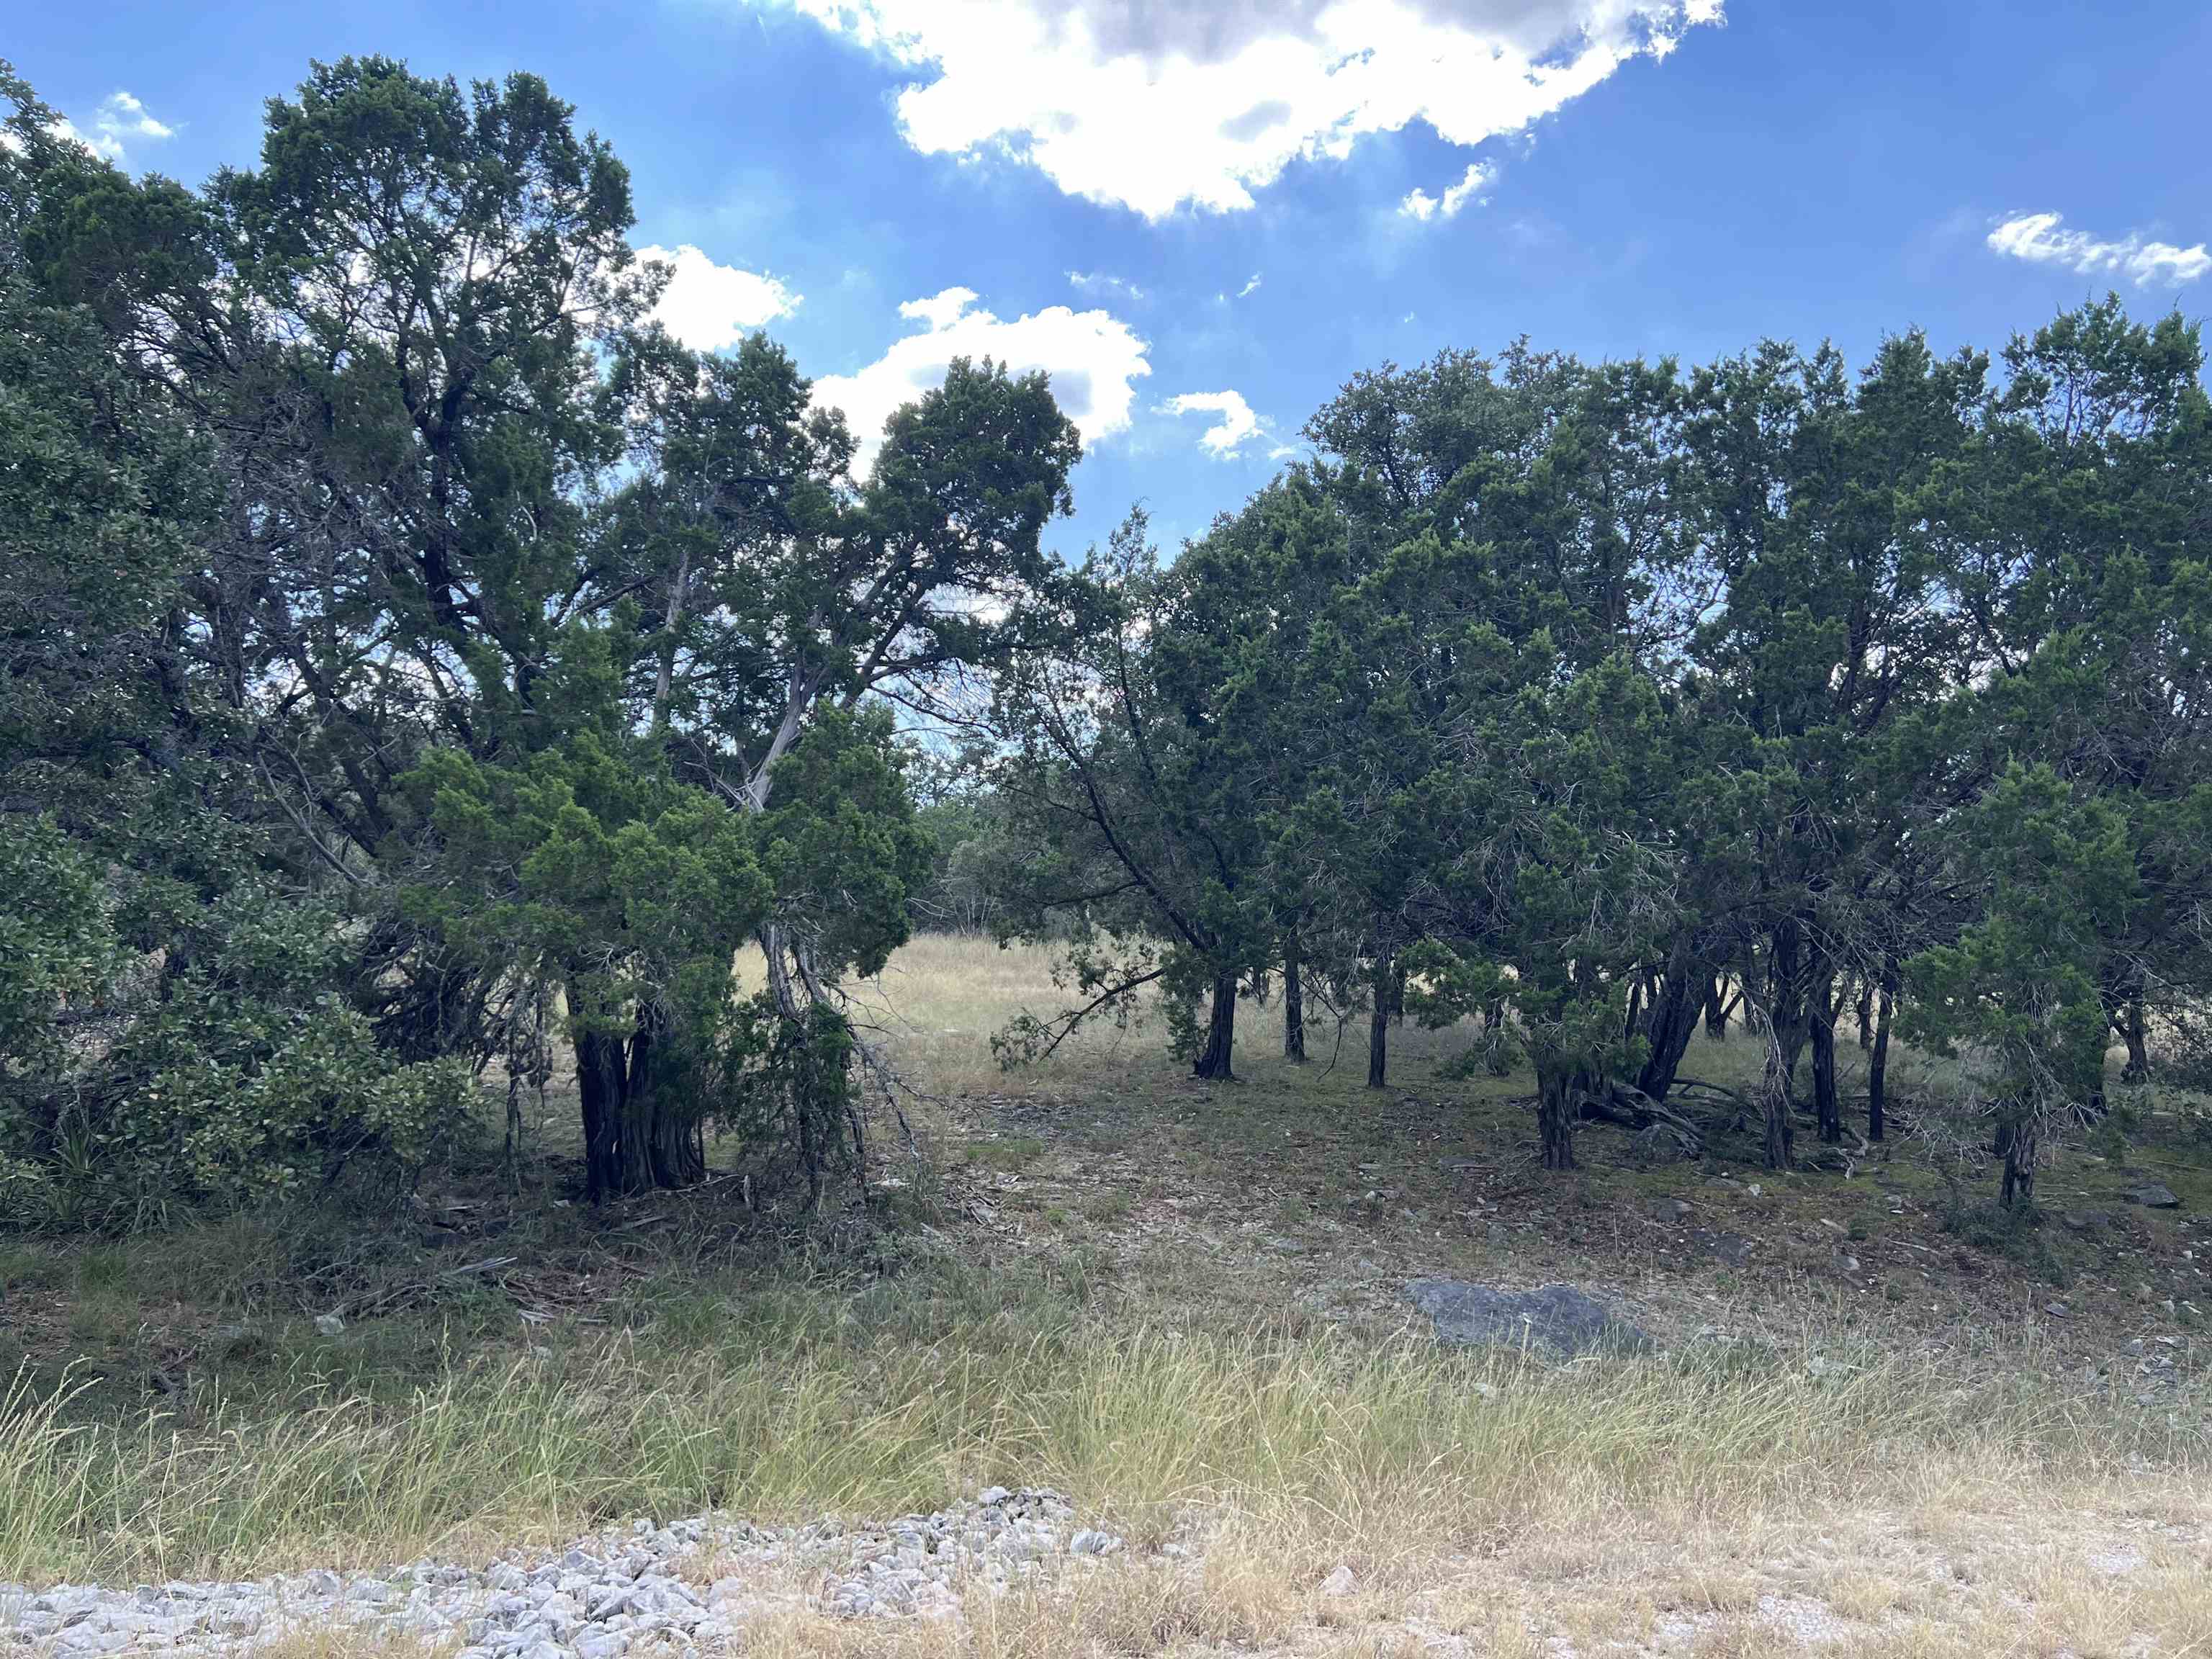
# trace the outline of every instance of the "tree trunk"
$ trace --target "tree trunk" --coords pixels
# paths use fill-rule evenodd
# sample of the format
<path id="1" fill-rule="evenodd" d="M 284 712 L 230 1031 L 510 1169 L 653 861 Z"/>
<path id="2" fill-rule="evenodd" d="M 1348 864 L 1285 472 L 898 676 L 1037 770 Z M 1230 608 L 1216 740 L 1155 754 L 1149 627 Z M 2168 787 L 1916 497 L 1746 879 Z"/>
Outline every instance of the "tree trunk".
<path id="1" fill-rule="evenodd" d="M 2130 1085 L 2139 1085 L 2148 1080 L 2149 1074 L 2144 1004 L 2139 996 L 2130 1000 L 2125 1007 L 2120 1026 L 2120 1032 L 2126 1047 L 2127 1059 L 2121 1074 L 2121 1082 Z"/>
<path id="2" fill-rule="evenodd" d="M 1789 1091 L 1787 1073 L 1779 1036 L 1771 1024 L 1767 1035 L 1767 1059 L 1763 1088 L 1764 1162 L 1768 1170 L 1786 1170 L 1793 1166 L 1794 1140 L 1794 1105 Z"/>
<path id="3" fill-rule="evenodd" d="M 757 938 L 763 953 L 767 985 L 771 1001 L 787 1029 L 797 1026 L 806 1018 L 792 981 L 790 954 L 793 941 L 782 924 L 772 921 L 763 927 Z M 810 1211 L 819 1203 L 823 1182 L 824 1153 L 814 1115 L 805 1098 L 791 1101 L 791 1115 L 802 1168 L 808 1183 Z M 767 785 L 764 777 L 757 786 L 763 799 Z"/>
<path id="4" fill-rule="evenodd" d="M 1770 1084 L 1765 1096 L 1763 1156 L 1765 1169 L 1784 1172 L 1794 1167 L 1794 1107 L 1786 1093 Z"/>
<path id="5" fill-rule="evenodd" d="M 630 1043 L 625 1114 L 638 1152 L 633 1170 L 649 1171 L 653 1186 L 668 1189 L 687 1186 L 702 1179 L 705 1173 L 703 1140 L 696 1118 L 678 1109 L 673 1090 L 665 1080 L 666 1019 L 662 1011 L 650 1003 L 640 1008 Z"/>
<path id="6" fill-rule="evenodd" d="M 1284 1015 L 1283 1052 L 1286 1060 L 1301 1064 L 1306 1058 L 1302 980 L 1302 963 L 1298 942 L 1294 935 L 1285 939 L 1284 951 Z"/>
<path id="7" fill-rule="evenodd" d="M 1699 998 L 1692 963 L 1685 956 L 1671 963 L 1652 994 L 1644 1024 L 1650 1048 L 1637 1080 L 1637 1089 L 1652 1102 L 1662 1102 L 1671 1088 L 1696 1026 L 1699 1012 Z"/>
<path id="8" fill-rule="evenodd" d="M 626 1180 L 623 1160 L 624 1102 L 627 1076 L 620 1040 L 588 1030 L 578 1034 L 574 1043 L 588 1200 L 595 1203 L 626 1190 Z"/>
<path id="9" fill-rule="evenodd" d="M 1823 1144 L 1838 1144 L 1844 1136 L 1838 1095 L 1835 1048 L 1835 1010 L 1832 982 L 1824 975 L 1814 986 L 1807 1010 L 1812 1060 L 1812 1079 L 1819 1136 Z"/>
<path id="10" fill-rule="evenodd" d="M 1573 1147 L 1574 1117 L 1577 1108 L 1574 1071 L 1538 1063 L 1539 1097 L 1537 1112 L 1543 1166 L 1547 1170 L 1562 1170 L 1576 1168 Z"/>
<path id="11" fill-rule="evenodd" d="M 1771 1009 L 1769 1018 L 1768 1077 L 1771 1085 L 1778 1081 L 1783 1101 L 1794 1106 L 1795 1069 L 1806 1040 L 1806 988 L 1801 969 L 1801 936 L 1796 919 L 1789 917 L 1774 928 L 1770 969 Z"/>
<path id="12" fill-rule="evenodd" d="M 1725 1042 L 1729 1018 L 1729 1005 L 1724 996 L 1725 986 L 1723 976 L 1717 973 L 1710 977 L 1705 989 L 1704 1002 L 1704 1022 L 1707 1038 L 1716 1042 Z"/>
<path id="13" fill-rule="evenodd" d="M 1868 980 L 1861 983 L 1856 1006 L 1858 1047 L 1863 1051 L 1870 1050 L 1872 1042 L 1873 1004 L 1875 994 L 1874 981 Z"/>
<path id="14" fill-rule="evenodd" d="M 1885 963 L 1880 988 L 1875 1034 L 1869 1065 L 1868 1138 L 1872 1141 L 1883 1141 L 1886 1132 L 1886 1073 L 1894 1001 L 1898 983 L 1898 967 L 1893 957 Z"/>
<path id="15" fill-rule="evenodd" d="M 2037 1137 L 2032 1116 L 2002 1127 L 2005 1132 L 2001 1134 L 2003 1169 L 2001 1202 L 2008 1208 L 2018 1202 L 2032 1205 L 2037 1156 Z"/>
<path id="16" fill-rule="evenodd" d="M 1379 945 L 1375 964 L 1370 1036 L 1367 1086 L 1377 1090 L 1386 1087 L 1387 1053 L 1387 1028 L 1395 978 L 1391 953 Z"/>
<path id="17" fill-rule="evenodd" d="M 1203 1079 L 1233 1081 L 1232 1057 L 1237 981 L 1235 974 L 1218 975 L 1212 988 L 1209 1025 L 1206 1044 L 1194 1062 L 1194 1075 Z"/>

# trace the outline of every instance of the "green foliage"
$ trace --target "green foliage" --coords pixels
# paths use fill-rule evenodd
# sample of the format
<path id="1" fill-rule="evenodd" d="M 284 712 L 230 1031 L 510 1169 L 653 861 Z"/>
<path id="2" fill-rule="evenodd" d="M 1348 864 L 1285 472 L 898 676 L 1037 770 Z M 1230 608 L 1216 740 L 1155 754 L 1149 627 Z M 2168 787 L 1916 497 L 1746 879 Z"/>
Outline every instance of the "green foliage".
<path id="1" fill-rule="evenodd" d="M 1725 979 L 1766 1035 L 1765 1156 L 1786 1167 L 1800 1102 L 1844 1139 L 1834 1027 L 1854 1001 L 1956 1060 L 1957 1101 L 1915 1100 L 1911 1121 L 1969 1158 L 1988 1121 L 2014 1189 L 2073 1116 L 2111 1123 L 2103 1056 L 2117 1036 L 2130 1090 L 2187 1054 L 2211 985 L 2212 419 L 2196 329 L 2089 303 L 1990 356 L 1893 337 L 1856 378 L 1838 353 L 1771 343 L 1686 371 L 1670 359 L 1591 364 L 1522 347 L 1356 375 L 1306 427 L 1315 450 L 1168 560 L 1138 513 L 1075 571 L 1045 548 L 1081 446 L 1043 377 L 965 360 L 886 423 L 872 459 L 771 341 L 695 354 L 649 319 L 667 273 L 634 258 L 627 171 L 533 76 L 463 85 L 370 56 L 322 64 L 268 107 L 259 159 L 194 189 L 123 173 L 70 140 L 10 71 L 0 182 L 0 1180 L 216 1204 L 287 1193 L 371 1153 L 410 1169 L 434 1158 L 476 1066 L 544 1079 L 560 1036 L 574 1053 L 591 1194 L 697 1179 L 708 1122 L 795 1152 L 809 1182 L 861 1150 L 864 1096 L 895 1083 L 842 1003 L 848 977 L 878 972 L 920 917 L 1054 940 L 1069 1001 L 1003 1034 L 1010 1060 L 1155 995 L 1199 1076 L 1231 1078 L 1238 1009 L 1288 988 L 1370 1023 L 1369 1081 L 1384 1085 L 1391 1015 L 1483 1018 L 1485 1063 L 1534 1062 L 1544 1158 L 1568 1165 L 1578 1119 L 1685 1124 L 1666 1103 L 1707 988 Z M 918 769 L 967 775 L 918 813 Z M 1869 1059 L 1869 1134 L 1881 1133 L 1883 1066 Z"/>

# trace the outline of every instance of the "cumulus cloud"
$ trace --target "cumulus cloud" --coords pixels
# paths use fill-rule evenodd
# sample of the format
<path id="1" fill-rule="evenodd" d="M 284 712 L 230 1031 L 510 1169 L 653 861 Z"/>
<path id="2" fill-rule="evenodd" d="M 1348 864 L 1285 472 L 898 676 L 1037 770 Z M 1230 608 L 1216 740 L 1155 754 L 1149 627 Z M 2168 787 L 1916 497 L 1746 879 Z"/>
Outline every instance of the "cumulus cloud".
<path id="1" fill-rule="evenodd" d="M 1665 58 L 1692 28 L 1722 21 L 1722 0 L 1224 0 L 1204 6 L 1136 3 L 1136 0 L 749 0 L 755 6 L 785 4 L 915 73 L 896 102 L 901 129 L 918 151 L 966 156 L 1000 150 L 1036 165 L 1065 192 L 1160 218 L 1187 204 L 1213 212 L 1243 209 L 1295 159 L 1345 156 L 1361 137 L 1425 121 L 1448 143 L 1466 147 L 1530 126 L 1638 58 Z"/>
<path id="2" fill-rule="evenodd" d="M 901 305 L 901 316 L 924 324 L 924 331 L 896 340 L 883 356 L 851 375 L 824 376 L 815 381 L 814 400 L 822 406 L 841 408 L 860 447 L 860 466 L 872 465 L 886 419 L 898 408 L 939 385 L 954 357 L 993 358 L 1017 374 L 1042 369 L 1049 376 L 1055 399 L 1089 446 L 1128 428 L 1136 380 L 1151 374 L 1146 343 L 1127 325 L 1102 308 L 1079 312 L 1060 305 L 1007 321 L 979 307 L 975 291 L 957 286 Z"/>
<path id="3" fill-rule="evenodd" d="M 102 134 L 118 141 L 125 137 L 160 140 L 173 137 L 173 128 L 155 118 L 139 99 L 120 88 L 105 100 L 96 118 L 96 126 Z"/>
<path id="4" fill-rule="evenodd" d="M 104 100 L 93 118 L 88 131 L 65 118 L 57 117 L 46 129 L 55 138 L 80 145 L 119 165 L 127 160 L 125 140 L 163 141 L 174 136 L 174 128 L 155 118 L 139 99 L 120 88 Z M 22 143 L 11 134 L 0 133 L 0 143 L 20 152 Z"/>
<path id="5" fill-rule="evenodd" d="M 2014 216 L 1999 224 L 1986 236 L 1987 246 L 2000 254 L 2037 264 L 2055 264 L 2082 274 L 2119 273 L 2142 287 L 2157 283 L 2185 283 L 2196 280 L 2212 270 L 2212 256 L 2202 241 L 2185 248 L 2132 233 L 2118 240 L 2101 240 L 2081 231 L 2065 228 L 2059 213 L 2048 212 Z"/>
<path id="6" fill-rule="evenodd" d="M 1201 411 L 1217 417 L 1198 441 L 1214 457 L 1229 459 L 1237 456 L 1243 444 L 1261 432 L 1262 423 L 1243 395 L 1232 389 L 1220 392 L 1187 393 L 1176 396 L 1160 405 L 1162 411 L 1176 416 Z"/>
<path id="7" fill-rule="evenodd" d="M 1447 220 L 1455 216 L 1469 199 L 1484 200 L 1478 193 L 1495 179 L 1495 169 L 1480 161 L 1470 164 L 1459 181 L 1445 189 L 1441 197 L 1431 197 L 1424 190 L 1417 187 L 1401 201 L 1400 214 L 1424 222 L 1440 217 Z"/>
<path id="8" fill-rule="evenodd" d="M 672 269 L 669 283 L 652 314 L 678 340 L 696 350 L 717 351 L 735 344 L 744 334 L 794 310 L 803 299 L 773 277 L 719 264 L 695 246 L 686 244 L 672 250 L 653 245 L 636 250 L 642 259 L 666 264 Z"/>

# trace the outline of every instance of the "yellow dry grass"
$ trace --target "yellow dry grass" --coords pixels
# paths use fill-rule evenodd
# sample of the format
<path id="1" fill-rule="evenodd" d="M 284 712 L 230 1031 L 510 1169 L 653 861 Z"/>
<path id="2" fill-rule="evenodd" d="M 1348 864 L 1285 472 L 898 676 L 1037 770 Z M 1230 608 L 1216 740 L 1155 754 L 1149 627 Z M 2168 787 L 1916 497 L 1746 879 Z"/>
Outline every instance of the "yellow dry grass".
<path id="1" fill-rule="evenodd" d="M 972 1587 L 954 1620 L 846 1623 L 810 1607 L 801 1584 L 746 1639 L 750 1655 L 1084 1656 L 1242 1652 L 1311 1655 L 2117 1655 L 2212 1652 L 2212 1518 L 2203 1394 L 2185 1388 L 2148 1410 L 2066 1386 L 2024 1348 L 1953 1356 L 1798 1309 L 1798 1339 L 1761 1347 L 1703 1346 L 1571 1364 L 1442 1352 L 1423 1337 L 1327 1325 L 1249 1267 L 1241 1234 L 1162 1233 L 1183 1257 L 1154 1297 L 1100 1291 L 1043 1214 L 985 1238 L 941 1216 L 879 1270 L 857 1275 L 791 1267 L 774 1283 L 664 1279 L 623 1318 L 528 1330 L 516 1349 L 458 1352 L 406 1395 L 352 1393 L 305 1377 L 306 1392 L 188 1422 L 161 1413 L 86 1421 L 61 1400 L 19 1393 L 0 1406 L 0 1579 L 140 1578 L 374 1563 L 548 1544 L 612 1518 L 724 1508 L 769 1520 L 887 1515 L 953 1500 L 984 1484 L 1051 1484 L 1133 1541 L 1127 1554 L 1057 1571 L 999 1599 Z M 1038 1073 L 1001 1074 L 988 1036 L 1020 1008 L 1054 1006 L 1047 951 L 927 938 L 902 950 L 866 1002 L 902 1066 L 930 1093 L 963 1104 L 937 1124 L 949 1148 L 1005 1152 L 1011 1134 L 980 1113 L 1147 1096 L 1182 1086 L 1153 1031 L 1086 1034 Z M 1358 1109 L 1358 1077 L 1285 1067 L 1273 1054 L 1273 1012 L 1245 1013 L 1243 1095 L 1194 1098 L 1182 1118 L 1243 1137 L 1272 1110 L 1301 1115 L 1296 1143 L 1251 1159 L 1299 1158 L 1311 1124 L 1341 1125 Z M 1169 1204 L 1149 1188 L 1173 1151 L 1151 1127 L 1099 1160 L 1127 1186 L 1097 1185 L 1094 1234 Z M 415 1650 L 334 1632 L 267 1651 L 331 1659 Z M 1393 1066 L 1428 1080 L 1457 1039 L 1407 1030 Z M 1022 1186 L 1004 1159 L 976 1164 L 1010 1204 Z M 1204 1315 L 1172 1286 L 1226 1283 Z"/>

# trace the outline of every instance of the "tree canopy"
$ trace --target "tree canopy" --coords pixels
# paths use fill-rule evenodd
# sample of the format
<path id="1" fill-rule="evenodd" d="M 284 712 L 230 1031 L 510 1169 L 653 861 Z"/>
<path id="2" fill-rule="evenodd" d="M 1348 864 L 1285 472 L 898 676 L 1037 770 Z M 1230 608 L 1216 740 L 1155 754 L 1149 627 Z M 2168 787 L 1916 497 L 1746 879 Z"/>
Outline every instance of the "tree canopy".
<path id="1" fill-rule="evenodd" d="M 125 173 L 80 146 L 10 72 L 0 173 L 0 1170 L 14 1212 L 75 1224 L 311 1191 L 369 1165 L 405 1180 L 446 1153 L 489 1082 L 519 1091 L 574 1075 L 584 1193 L 596 1199 L 700 1181 L 714 1129 L 813 1196 L 867 1156 L 870 1103 L 896 1084 L 846 995 L 921 925 L 955 917 L 1061 947 L 1074 995 L 1000 1034 L 1016 1064 L 1085 1023 L 1157 1009 L 1198 1079 L 1234 1083 L 1240 1006 L 1282 993 L 1284 1053 L 1304 1058 L 1309 1006 L 1366 1020 L 1369 1084 L 1387 1089 L 1394 1022 L 1468 1023 L 1470 1060 L 1531 1070 L 1532 1158 L 1571 1168 L 1580 1125 L 1624 1122 L 1699 1151 L 1714 1135 L 1752 1134 L 1768 1164 L 1891 1129 L 2000 1167 L 2005 1200 L 2028 1199 L 2046 1149 L 2201 1047 L 2212 973 L 2212 757 L 2204 685 L 2212 623 L 2212 419 L 2197 328 L 2091 301 L 1989 354 L 1893 334 L 1856 374 L 1840 352 L 1768 341 L 1713 362 L 1586 362 L 1522 343 L 1356 374 L 1305 427 L 1310 452 L 1170 556 L 1140 509 L 1079 564 L 1048 545 L 1082 447 L 1044 376 L 964 360 L 889 420 L 872 456 L 766 336 L 702 355 L 652 320 L 667 270 L 637 258 L 626 169 L 535 76 L 463 84 L 364 57 L 321 65 L 267 107 L 260 160 L 193 187 Z M 1763 1082 L 1738 1095 L 1681 1076 L 1692 1033 L 1735 1020 L 1764 1046 Z M 1947 1085 L 1890 1098 L 1892 1036 L 1949 1060 Z M 1837 1030 L 1853 1016 L 1869 1053 L 1863 1102 L 1842 1097 Z"/>

